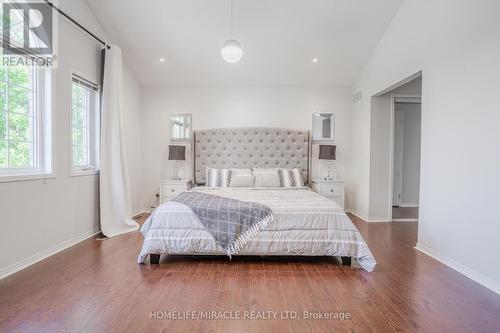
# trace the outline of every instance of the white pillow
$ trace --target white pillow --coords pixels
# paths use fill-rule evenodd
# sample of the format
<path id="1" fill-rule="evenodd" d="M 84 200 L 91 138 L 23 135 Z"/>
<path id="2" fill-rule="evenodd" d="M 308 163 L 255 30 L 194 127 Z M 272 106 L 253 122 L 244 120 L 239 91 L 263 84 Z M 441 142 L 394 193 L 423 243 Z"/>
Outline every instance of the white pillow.
<path id="1" fill-rule="evenodd" d="M 229 187 L 236 188 L 253 188 L 254 186 L 254 176 L 251 174 L 233 174 L 232 172 L 231 176 L 230 183 Z"/>
<path id="2" fill-rule="evenodd" d="M 259 173 L 267 173 L 265 174 L 272 173 L 278 173 L 280 169 L 278 168 L 253 168 L 253 172 L 254 174 Z"/>
<path id="3" fill-rule="evenodd" d="M 206 169 L 206 187 L 228 187 L 229 185 L 230 179 L 230 175 L 231 173 L 229 169 L 216 169 L 208 167 Z"/>
<path id="4" fill-rule="evenodd" d="M 278 172 L 273 173 L 275 172 L 262 173 L 256 172 L 258 173 L 254 173 L 255 179 L 255 187 L 280 187 L 280 179 L 278 173 Z"/>
<path id="5" fill-rule="evenodd" d="M 232 168 L 231 170 L 230 168 L 231 174 L 232 175 L 236 174 L 240 174 L 251 175 L 252 173 L 252 169 L 248 168 Z"/>

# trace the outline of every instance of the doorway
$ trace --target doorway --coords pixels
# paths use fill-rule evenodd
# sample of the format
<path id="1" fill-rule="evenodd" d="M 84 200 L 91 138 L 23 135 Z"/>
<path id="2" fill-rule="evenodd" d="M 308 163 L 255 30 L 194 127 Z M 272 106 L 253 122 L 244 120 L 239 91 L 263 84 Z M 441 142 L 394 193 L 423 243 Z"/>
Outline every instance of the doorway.
<path id="1" fill-rule="evenodd" d="M 409 222 L 418 222 L 420 172 L 421 118 L 421 100 L 420 96 L 414 95 L 401 95 L 395 94 L 391 96 L 392 126 L 391 130 L 392 134 L 391 165 L 391 199 L 392 221 Z"/>

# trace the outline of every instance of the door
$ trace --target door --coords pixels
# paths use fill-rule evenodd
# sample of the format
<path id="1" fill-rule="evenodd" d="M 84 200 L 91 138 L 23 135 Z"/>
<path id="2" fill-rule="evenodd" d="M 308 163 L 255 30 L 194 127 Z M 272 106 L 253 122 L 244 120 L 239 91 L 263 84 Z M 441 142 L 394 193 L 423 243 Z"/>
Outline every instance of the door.
<path id="1" fill-rule="evenodd" d="M 393 197 L 392 201 L 394 206 L 399 206 L 401 202 L 402 185 L 403 175 L 403 155 L 404 133 L 404 112 L 400 111 L 395 111 L 394 120 L 394 132 L 393 173 Z"/>

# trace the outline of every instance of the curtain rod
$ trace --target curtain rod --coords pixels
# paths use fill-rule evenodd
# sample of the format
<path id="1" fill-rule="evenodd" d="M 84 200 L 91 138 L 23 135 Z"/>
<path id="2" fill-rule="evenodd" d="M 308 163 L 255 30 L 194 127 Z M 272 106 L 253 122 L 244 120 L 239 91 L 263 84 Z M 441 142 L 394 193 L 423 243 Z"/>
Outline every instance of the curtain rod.
<path id="1" fill-rule="evenodd" d="M 45 0 L 45 3 L 55 10 L 60 14 L 65 17 L 69 20 L 79 28 L 96 40 L 104 46 L 105 46 L 110 49 L 109 45 L 100 38 L 91 32 L 86 28 L 71 17 L 66 13 L 52 3 L 48 0 Z"/>

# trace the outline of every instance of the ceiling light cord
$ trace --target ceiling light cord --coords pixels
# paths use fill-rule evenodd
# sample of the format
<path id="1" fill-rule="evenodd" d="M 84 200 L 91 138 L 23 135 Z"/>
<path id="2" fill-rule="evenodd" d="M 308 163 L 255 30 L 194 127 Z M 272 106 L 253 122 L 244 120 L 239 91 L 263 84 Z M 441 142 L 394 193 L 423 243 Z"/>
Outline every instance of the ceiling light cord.
<path id="1" fill-rule="evenodd" d="M 233 40 L 233 0 L 229 0 L 229 39 L 224 42 L 221 49 L 221 55 L 224 60 L 228 63 L 236 63 L 240 61 L 243 53 L 241 46 L 236 40 Z"/>
<path id="2" fill-rule="evenodd" d="M 232 39 L 233 33 L 233 0 L 229 0 L 229 14 L 230 12 L 229 18 L 230 16 L 229 23 L 229 39 Z"/>

